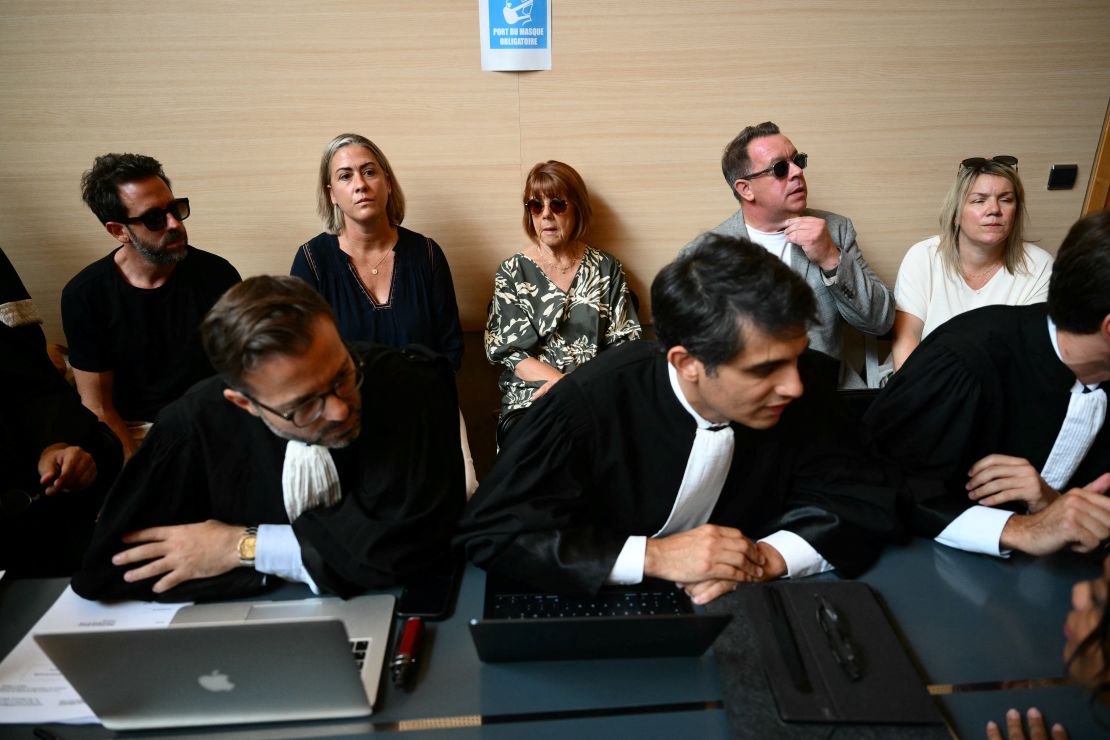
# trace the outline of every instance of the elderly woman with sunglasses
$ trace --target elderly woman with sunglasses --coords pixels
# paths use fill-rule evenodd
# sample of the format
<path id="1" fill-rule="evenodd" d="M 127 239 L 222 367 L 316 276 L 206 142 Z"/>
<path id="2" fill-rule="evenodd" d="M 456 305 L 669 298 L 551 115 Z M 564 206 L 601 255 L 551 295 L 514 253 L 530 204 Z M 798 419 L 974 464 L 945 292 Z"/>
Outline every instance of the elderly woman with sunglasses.
<path id="1" fill-rule="evenodd" d="M 894 325 L 893 362 L 896 371 L 930 331 L 957 314 L 987 305 L 1025 305 L 1046 301 L 1053 259 L 1047 251 L 1024 241 L 1025 199 L 1015 157 L 1002 155 L 989 159 L 974 157 L 961 161 L 956 178 L 944 201 L 940 221 L 941 233 L 912 246 L 901 263 L 895 286 L 896 314 Z"/>
<path id="2" fill-rule="evenodd" d="M 606 349 L 640 337 L 641 329 L 620 261 L 582 241 L 592 219 L 588 193 L 582 178 L 573 168 L 557 160 L 536 164 L 527 176 L 523 191 L 523 228 L 532 243 L 521 252 L 502 262 L 497 271 L 485 336 L 486 355 L 491 363 L 505 367 L 498 383 L 502 393 L 501 412 L 503 417 L 540 399 L 562 377 Z"/>

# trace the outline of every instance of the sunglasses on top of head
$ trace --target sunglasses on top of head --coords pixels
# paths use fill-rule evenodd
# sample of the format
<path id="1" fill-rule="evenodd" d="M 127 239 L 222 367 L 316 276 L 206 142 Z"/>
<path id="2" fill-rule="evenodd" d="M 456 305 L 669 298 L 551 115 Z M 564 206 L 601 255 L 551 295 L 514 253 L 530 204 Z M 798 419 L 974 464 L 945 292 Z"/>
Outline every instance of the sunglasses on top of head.
<path id="1" fill-rule="evenodd" d="M 544 201 L 538 198 L 530 198 L 524 202 L 525 207 L 529 210 L 532 215 L 537 216 L 542 215 L 544 208 Z M 547 201 L 547 202 L 553 214 L 562 214 L 567 211 L 569 204 L 565 199 L 559 198 L 553 198 Z"/>
<path id="2" fill-rule="evenodd" d="M 736 179 L 745 179 L 750 180 L 770 173 L 777 179 L 783 179 L 789 174 L 789 166 L 792 162 L 800 169 L 806 169 L 808 162 L 808 155 L 804 153 L 797 153 L 789 159 L 780 160 L 765 169 L 742 176 Z"/>
<path id="3" fill-rule="evenodd" d="M 973 170 L 979 170 L 986 166 L 990 161 L 1017 170 L 1018 158 L 1010 155 L 997 155 L 991 158 L 979 157 L 973 157 L 962 160 L 961 167 Z"/>
<path id="4" fill-rule="evenodd" d="M 151 231 L 159 231 L 165 228 L 167 224 L 167 216 L 172 215 L 177 221 L 184 221 L 190 214 L 189 198 L 179 198 L 170 202 L 166 208 L 153 208 L 138 216 L 121 219 L 120 223 L 127 224 L 142 223 L 144 227 Z"/>

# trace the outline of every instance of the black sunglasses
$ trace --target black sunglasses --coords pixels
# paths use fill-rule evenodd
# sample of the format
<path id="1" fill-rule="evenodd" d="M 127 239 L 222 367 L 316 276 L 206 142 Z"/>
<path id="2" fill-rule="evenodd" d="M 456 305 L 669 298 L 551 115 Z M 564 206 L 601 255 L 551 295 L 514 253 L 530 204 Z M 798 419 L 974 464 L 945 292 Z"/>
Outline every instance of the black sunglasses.
<path id="1" fill-rule="evenodd" d="M 364 362 L 361 356 L 354 352 L 348 346 L 348 350 L 354 365 L 353 377 L 351 371 L 346 371 L 334 381 L 331 389 L 308 398 L 289 411 L 281 411 L 261 402 L 244 391 L 238 390 L 241 394 L 257 406 L 300 428 L 311 425 L 323 416 L 328 397 L 333 395 L 342 400 L 350 399 L 358 390 L 364 382 Z"/>
<path id="2" fill-rule="evenodd" d="M 989 159 L 982 157 L 973 157 L 965 159 L 961 162 L 961 167 L 974 170 L 980 170 L 990 162 L 992 162 L 1015 169 L 1017 169 L 1018 161 L 1016 157 L 1009 155 L 997 155 Z"/>
<path id="3" fill-rule="evenodd" d="M 804 153 L 797 153 L 789 159 L 779 160 L 772 165 L 760 171 L 739 177 L 736 179 L 753 179 L 769 173 L 772 173 L 776 179 L 782 179 L 786 177 L 789 172 L 789 167 L 790 163 L 794 164 L 800 169 L 806 169 L 808 162 L 808 155 Z"/>
<path id="4" fill-rule="evenodd" d="M 558 198 L 554 198 L 547 201 L 552 213 L 557 215 L 565 213 L 567 211 L 569 204 L 565 199 Z M 524 202 L 525 207 L 535 216 L 541 215 L 544 209 L 544 201 L 537 198 L 531 198 Z"/>
<path id="5" fill-rule="evenodd" d="M 123 219 L 119 222 L 126 224 L 141 223 L 150 231 L 159 231 L 165 228 L 167 223 L 167 215 L 172 215 L 177 221 L 184 221 L 190 214 L 189 198 L 174 199 L 166 208 L 153 208 L 138 216 Z"/>

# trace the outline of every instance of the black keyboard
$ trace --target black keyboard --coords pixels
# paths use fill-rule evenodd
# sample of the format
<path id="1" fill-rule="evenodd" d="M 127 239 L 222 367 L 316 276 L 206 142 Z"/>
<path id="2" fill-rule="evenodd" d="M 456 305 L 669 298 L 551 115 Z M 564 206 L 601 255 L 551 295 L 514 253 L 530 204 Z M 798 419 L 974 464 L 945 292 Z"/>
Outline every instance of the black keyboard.
<path id="1" fill-rule="evenodd" d="M 367 650 L 369 645 L 369 639 L 351 639 L 350 642 L 352 653 L 357 667 L 361 670 L 364 664 Z"/>
<path id="2" fill-rule="evenodd" d="M 676 588 L 672 590 L 632 591 L 626 590 L 603 592 L 594 597 L 582 597 L 529 593 L 495 593 L 488 603 L 486 617 L 494 619 L 516 619 L 655 615 L 686 614 L 691 612 L 690 600 L 683 592 Z"/>

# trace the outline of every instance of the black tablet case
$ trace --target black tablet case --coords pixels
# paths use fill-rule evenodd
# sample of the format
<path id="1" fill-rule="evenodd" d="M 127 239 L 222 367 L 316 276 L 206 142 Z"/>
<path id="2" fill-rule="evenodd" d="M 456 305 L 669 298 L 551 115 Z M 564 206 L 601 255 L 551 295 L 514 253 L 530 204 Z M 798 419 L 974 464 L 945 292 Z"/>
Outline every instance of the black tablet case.
<path id="1" fill-rule="evenodd" d="M 871 589 L 865 583 L 849 581 L 803 581 L 792 583 L 783 582 L 745 589 L 743 604 L 755 631 L 765 672 L 783 721 L 808 722 L 897 723 L 916 724 L 943 723 L 942 716 L 928 693 L 920 676 Z M 854 683 L 834 658 L 825 633 L 818 619 L 816 595 L 824 596 L 836 610 L 853 645 L 863 675 Z M 778 589 L 812 690 L 808 692 L 797 689 L 787 666 L 787 660 L 776 634 L 769 589 Z"/>

